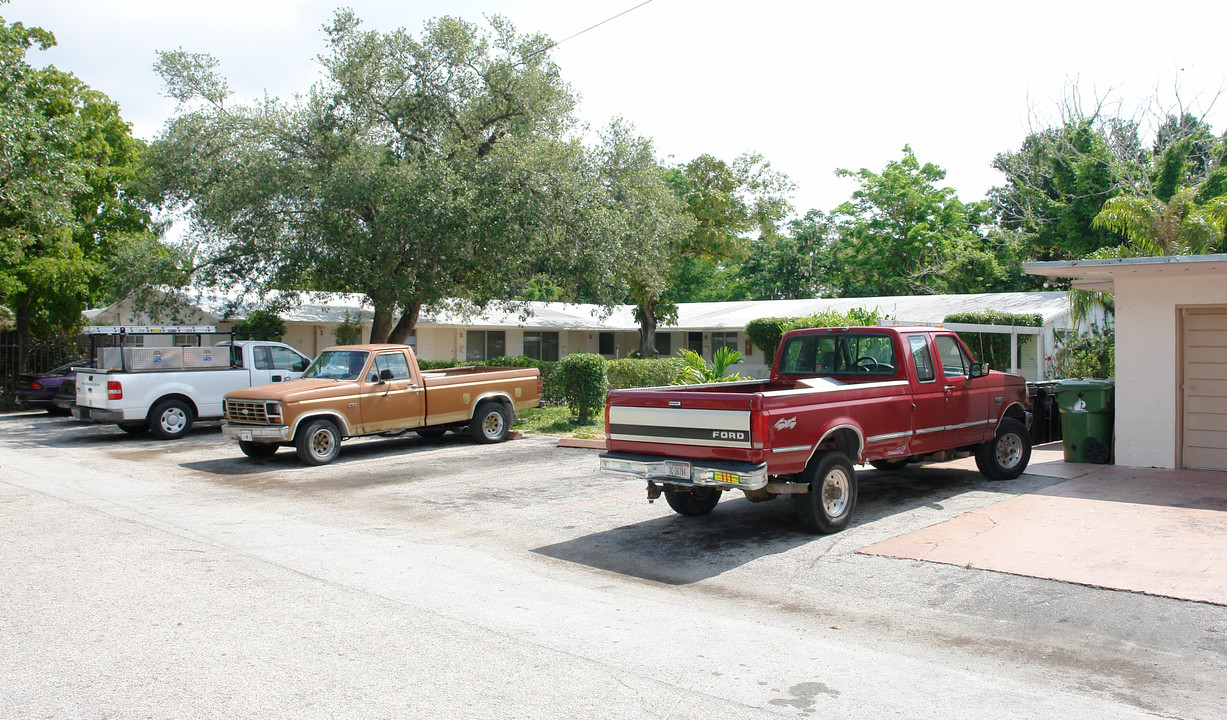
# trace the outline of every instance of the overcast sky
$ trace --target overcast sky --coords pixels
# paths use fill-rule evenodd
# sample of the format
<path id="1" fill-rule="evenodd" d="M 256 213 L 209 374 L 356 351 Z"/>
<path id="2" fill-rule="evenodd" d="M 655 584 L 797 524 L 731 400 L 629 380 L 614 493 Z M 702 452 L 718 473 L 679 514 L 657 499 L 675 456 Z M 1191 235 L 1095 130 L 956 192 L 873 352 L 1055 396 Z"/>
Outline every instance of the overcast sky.
<path id="1" fill-rule="evenodd" d="M 1187 108 L 1206 116 L 1218 133 L 1227 130 L 1227 95 L 1210 106 L 1216 92 L 1227 87 L 1227 64 L 1217 35 L 1227 19 L 1227 3 L 1175 0 L 1164 3 L 1096 2 L 822 2 L 795 0 L 654 0 L 561 45 L 553 52 L 565 79 L 581 97 L 579 117 L 597 129 L 619 114 L 654 140 L 660 157 L 683 163 L 704 152 L 727 160 L 747 151 L 759 152 L 796 183 L 796 208 L 829 210 L 848 198 L 855 184 L 833 176 L 838 167 L 880 169 L 910 143 L 921 162 L 933 162 L 948 170 L 947 182 L 966 201 L 978 199 L 1003 179 L 988 166 L 997 153 L 1018 147 L 1030 128 L 1056 122 L 1058 103 L 1076 83 L 1086 103 L 1105 93 L 1130 115 L 1146 110 L 1153 99 L 1173 107 L 1178 93 Z M 324 50 L 322 27 L 338 4 L 321 0 L 16 0 L 0 7 L 0 17 L 52 30 L 60 46 L 30 55 L 30 63 L 67 69 L 116 101 L 137 135 L 151 140 L 174 110 L 151 69 L 157 50 L 183 49 L 214 54 L 235 92 L 254 98 L 264 93 L 285 98 L 306 90 L 320 75 L 315 57 Z M 371 30 L 405 28 L 417 34 L 428 18 L 449 14 L 477 22 L 493 12 L 510 18 L 521 32 L 543 32 L 558 41 L 637 5 L 642 0 L 353 0 L 348 4 Z"/>

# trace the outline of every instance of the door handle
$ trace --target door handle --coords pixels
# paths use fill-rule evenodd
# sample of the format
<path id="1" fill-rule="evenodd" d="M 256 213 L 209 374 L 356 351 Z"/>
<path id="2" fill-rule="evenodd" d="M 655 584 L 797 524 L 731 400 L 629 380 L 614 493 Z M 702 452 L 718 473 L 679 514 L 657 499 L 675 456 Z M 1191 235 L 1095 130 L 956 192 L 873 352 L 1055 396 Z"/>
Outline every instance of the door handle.
<path id="1" fill-rule="evenodd" d="M 272 382 L 281 382 L 283 378 L 282 376 L 278 375 L 272 375 L 271 378 Z"/>
<path id="2" fill-rule="evenodd" d="M 951 391 L 955 390 L 955 386 L 950 386 L 948 385 L 944 387 L 945 392 L 948 393 L 953 392 Z"/>

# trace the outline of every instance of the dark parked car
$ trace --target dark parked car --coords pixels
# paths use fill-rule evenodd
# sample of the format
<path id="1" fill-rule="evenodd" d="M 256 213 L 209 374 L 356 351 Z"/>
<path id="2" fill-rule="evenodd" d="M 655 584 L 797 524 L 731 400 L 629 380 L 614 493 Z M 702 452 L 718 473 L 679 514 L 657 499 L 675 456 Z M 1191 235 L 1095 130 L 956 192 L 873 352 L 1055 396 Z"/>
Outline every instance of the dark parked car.
<path id="1" fill-rule="evenodd" d="M 92 361 L 81 359 L 40 374 L 22 374 L 17 377 L 15 399 L 18 405 L 46 409 L 49 413 L 59 415 L 68 414 L 68 410 L 56 406 L 55 398 L 63 383 L 70 381 L 75 386 L 75 367 L 93 367 Z"/>

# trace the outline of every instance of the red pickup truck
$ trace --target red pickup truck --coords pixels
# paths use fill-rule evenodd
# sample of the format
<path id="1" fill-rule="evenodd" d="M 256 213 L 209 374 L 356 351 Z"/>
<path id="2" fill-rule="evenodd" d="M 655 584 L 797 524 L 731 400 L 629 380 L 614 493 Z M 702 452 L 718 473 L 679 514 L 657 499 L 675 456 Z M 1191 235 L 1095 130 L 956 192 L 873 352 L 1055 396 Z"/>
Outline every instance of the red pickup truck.
<path id="1" fill-rule="evenodd" d="M 600 456 L 602 471 L 634 474 L 647 478 L 649 501 L 663 494 L 672 509 L 684 515 L 704 515 L 716 506 L 724 490 L 739 489 L 752 501 L 768 501 L 779 495 L 791 495 L 802 523 L 810 531 L 830 533 L 844 529 L 852 517 L 857 499 L 857 479 L 853 464 L 868 463 L 881 470 L 898 469 L 909 463 L 952 459 L 974 454 L 980 472 L 994 481 L 1017 478 L 1025 469 L 1031 454 L 1026 384 L 1020 376 L 993 371 L 975 360 L 955 332 L 930 327 L 859 327 L 795 330 L 783 336 L 768 380 L 612 391 L 606 400 L 605 425 L 607 451 Z"/>

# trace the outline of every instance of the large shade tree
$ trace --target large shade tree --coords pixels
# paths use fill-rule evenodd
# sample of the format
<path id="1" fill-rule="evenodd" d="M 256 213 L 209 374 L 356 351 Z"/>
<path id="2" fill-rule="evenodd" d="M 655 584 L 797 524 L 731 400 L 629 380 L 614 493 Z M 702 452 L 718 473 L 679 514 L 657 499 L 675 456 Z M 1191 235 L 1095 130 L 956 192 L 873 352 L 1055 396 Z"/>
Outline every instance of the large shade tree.
<path id="1" fill-rule="evenodd" d="M 341 10 L 326 28 L 328 52 L 320 58 L 325 76 L 300 99 L 236 104 L 212 57 L 180 51 L 161 53 L 157 67 L 181 109 L 152 146 L 152 167 L 167 204 L 187 214 L 199 249 L 201 277 L 207 282 L 256 290 L 341 291 L 363 293 L 375 307 L 372 340 L 403 342 L 412 331 L 423 306 L 449 297 L 483 301 L 517 296 L 543 267 L 567 265 L 588 228 L 585 204 L 574 199 L 589 176 L 580 144 L 566 139 L 575 100 L 549 55 L 550 41 L 542 35 L 521 35 L 506 21 L 495 16 L 487 29 L 447 16 L 427 22 L 417 38 L 403 29 L 386 33 L 364 30 L 351 11 Z"/>
<path id="2" fill-rule="evenodd" d="M 137 246 L 156 252 L 149 214 L 133 199 L 142 144 L 131 136 L 130 126 L 122 120 L 117 104 L 71 75 L 53 67 L 35 68 L 25 58 L 32 48 L 46 49 L 55 43 L 52 33 L 18 23 L 8 24 L 0 17 L 0 167 L 0 303 L 11 312 L 18 339 L 19 365 L 23 367 L 30 339 L 66 333 L 81 325 L 81 310 L 106 296 L 106 290 L 118 279 L 119 257 L 134 257 Z"/>

